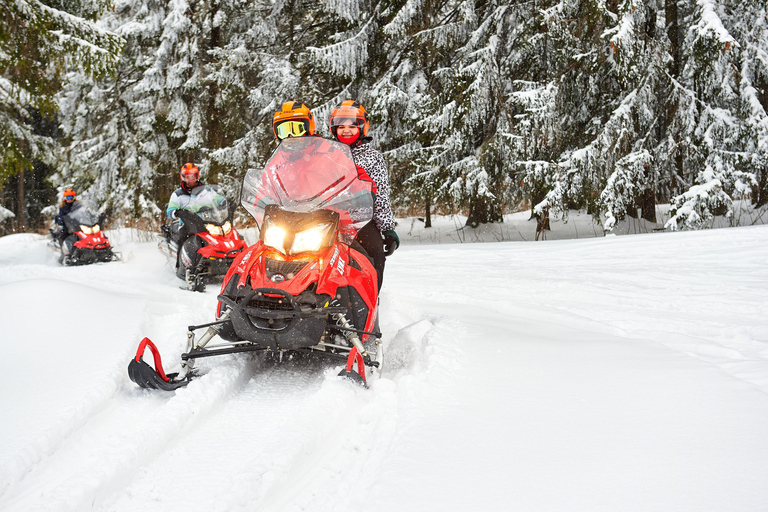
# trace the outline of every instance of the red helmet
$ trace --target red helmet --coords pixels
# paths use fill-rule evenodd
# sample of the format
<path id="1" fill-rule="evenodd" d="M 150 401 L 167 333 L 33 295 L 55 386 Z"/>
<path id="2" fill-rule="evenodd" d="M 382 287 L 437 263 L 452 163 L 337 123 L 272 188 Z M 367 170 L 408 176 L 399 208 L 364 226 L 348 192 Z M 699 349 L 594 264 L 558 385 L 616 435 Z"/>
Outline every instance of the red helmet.
<path id="1" fill-rule="evenodd" d="M 273 115 L 272 125 L 274 134 L 277 139 L 281 140 L 287 137 L 295 137 L 307 135 L 314 135 L 315 131 L 315 123 L 313 115 L 311 111 L 305 104 L 295 101 L 290 101 L 283 104 L 280 110 Z"/>
<path id="2" fill-rule="evenodd" d="M 186 163 L 181 167 L 180 176 L 181 180 L 184 181 L 186 177 L 191 175 L 194 176 L 195 180 L 199 180 L 199 169 L 195 164 L 191 163 Z"/>
<path id="3" fill-rule="evenodd" d="M 63 197 L 65 201 L 70 202 L 75 200 L 76 196 L 76 192 L 71 188 L 67 188 L 63 193 Z"/>
<path id="4" fill-rule="evenodd" d="M 338 105 L 332 110 L 329 121 L 329 125 L 332 135 L 338 139 L 337 132 L 338 127 L 344 124 L 357 124 L 360 134 L 358 138 L 366 136 L 368 132 L 369 126 L 368 114 L 363 106 L 359 102 L 352 100 L 345 100 Z"/>

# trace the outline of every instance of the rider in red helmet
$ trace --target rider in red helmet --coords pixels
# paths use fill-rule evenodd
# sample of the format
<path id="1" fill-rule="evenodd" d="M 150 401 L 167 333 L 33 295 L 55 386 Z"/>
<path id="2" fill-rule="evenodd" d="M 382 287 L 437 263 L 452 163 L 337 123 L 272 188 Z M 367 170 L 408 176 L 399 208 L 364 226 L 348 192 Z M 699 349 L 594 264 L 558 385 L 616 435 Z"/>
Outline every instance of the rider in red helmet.
<path id="1" fill-rule="evenodd" d="M 192 194 L 194 189 L 204 185 L 199 179 L 200 173 L 198 167 L 193 163 L 186 163 L 181 167 L 180 174 L 180 178 L 182 182 L 181 187 L 174 192 L 170 198 L 166 212 L 168 218 L 172 220 L 176 218 L 176 210 L 183 207 L 189 202 L 189 198 Z"/>
<path id="2" fill-rule="evenodd" d="M 350 146 L 354 162 L 360 168 L 375 182 L 376 194 L 374 209 L 374 219 L 360 230 L 357 239 L 372 259 L 378 274 L 378 284 L 381 289 L 386 256 L 392 255 L 399 245 L 399 239 L 395 231 L 395 222 L 389 198 L 390 191 L 387 167 L 383 157 L 371 144 L 372 138 L 367 136 L 369 127 L 368 114 L 359 102 L 352 100 L 345 100 L 332 110 L 329 121 L 331 133 L 335 139 Z"/>
<path id="3" fill-rule="evenodd" d="M 170 199 L 166 210 L 166 214 L 171 223 L 168 227 L 163 230 L 166 237 L 170 242 L 171 238 L 181 244 L 189 234 L 184 231 L 177 218 L 176 210 L 183 208 L 191 203 L 193 196 L 205 185 L 199 180 L 200 172 L 198 167 L 193 163 L 189 162 L 182 166 L 180 171 L 181 187 L 174 192 Z"/>

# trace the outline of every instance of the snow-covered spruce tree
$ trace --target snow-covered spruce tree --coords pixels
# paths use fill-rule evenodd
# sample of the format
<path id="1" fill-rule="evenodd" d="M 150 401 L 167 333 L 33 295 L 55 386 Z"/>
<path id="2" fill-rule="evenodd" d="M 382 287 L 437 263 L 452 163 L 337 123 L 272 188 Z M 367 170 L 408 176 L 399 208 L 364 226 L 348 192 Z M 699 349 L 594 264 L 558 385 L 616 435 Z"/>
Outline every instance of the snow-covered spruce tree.
<path id="1" fill-rule="evenodd" d="M 656 191 L 659 169 L 656 148 L 663 133 L 661 129 L 666 111 L 663 100 L 669 82 L 667 68 L 668 63 L 667 38 L 663 28 L 662 6 L 655 1 L 638 2 L 627 0 L 616 4 L 615 22 L 604 31 L 600 39 L 603 50 L 607 52 L 606 81 L 613 85 L 601 99 L 601 108 L 591 122 L 594 135 L 589 144 L 570 153 L 562 163 L 576 176 L 575 183 L 582 188 L 588 211 L 596 217 L 602 213 L 606 217 L 606 229 L 612 229 L 616 222 L 628 215 L 634 217 L 638 214 L 649 221 L 656 221 Z"/>
<path id="2" fill-rule="evenodd" d="M 749 73 L 750 67 L 739 66 L 740 54 L 737 50 L 748 43 L 738 42 L 726 27 L 734 25 L 745 13 L 744 4 L 734 5 L 733 10 L 727 9 L 711 0 L 697 0 L 686 35 L 682 60 L 683 64 L 681 80 L 673 82 L 678 108 L 684 115 L 675 126 L 678 130 L 678 151 L 683 152 L 683 158 L 678 160 L 678 172 L 670 182 L 670 189 L 677 194 L 672 199 L 671 217 L 665 226 L 675 229 L 679 228 L 696 229 L 706 226 L 713 215 L 732 216 L 732 200 L 748 197 L 757 183 L 755 168 L 765 157 L 755 153 L 755 129 L 759 131 L 761 122 L 765 123 L 765 110 L 750 97 L 751 84 L 740 74 L 739 69 Z"/>
<path id="3" fill-rule="evenodd" d="M 456 116 L 448 134 L 449 149 L 458 161 L 447 168 L 455 177 L 453 189 L 457 195 L 469 208 L 467 224 L 473 226 L 487 222 L 501 222 L 504 205 L 510 202 L 518 191 L 514 177 L 517 167 L 510 158 L 512 112 L 510 106 L 509 61 L 514 52 L 521 20 L 513 2 L 489 1 L 477 4 L 463 4 L 462 26 L 468 31 L 464 43 L 457 51 L 457 60 L 450 87 L 445 88 L 454 98 Z M 464 138 L 465 144 L 456 144 L 456 137 Z"/>
<path id="4" fill-rule="evenodd" d="M 61 186 L 74 185 L 81 194 L 93 200 L 112 215 L 152 219 L 156 219 L 161 211 L 155 184 L 155 169 L 171 164 L 168 158 L 167 143 L 163 133 L 156 133 L 154 109 L 151 98 L 137 87 L 153 60 L 157 41 L 162 31 L 165 3 L 158 0 L 147 0 L 142 2 L 120 1 L 100 21 L 100 25 L 122 36 L 127 42 L 114 76 L 97 81 L 80 73 L 70 73 L 68 86 L 60 96 L 62 126 L 69 140 L 58 175 L 53 178 Z"/>
<path id="5" fill-rule="evenodd" d="M 744 120 L 741 137 L 743 141 L 743 150 L 748 156 L 748 163 L 744 168 L 755 174 L 756 182 L 752 192 L 752 200 L 756 206 L 764 207 L 768 202 L 768 8 L 764 2 L 751 0 L 740 3 L 741 15 L 733 17 L 729 31 L 739 43 L 726 50 L 734 53 L 734 73 L 737 80 L 740 99 L 739 117 Z"/>
<path id="6" fill-rule="evenodd" d="M 207 48 L 207 39 L 210 35 L 210 13 L 205 2 L 191 2 L 187 0 L 170 0 L 167 4 L 156 51 L 137 88 L 140 94 L 145 94 L 153 106 L 155 118 L 153 124 L 156 136 L 167 139 L 167 146 L 162 147 L 163 155 L 157 155 L 162 162 L 167 162 L 167 167 L 155 169 L 161 189 L 165 189 L 169 193 L 178 183 L 178 170 L 185 161 L 195 161 L 206 176 L 210 164 L 205 156 L 205 115 L 207 98 L 204 80 L 204 53 Z"/>
<path id="7" fill-rule="evenodd" d="M 173 189 L 178 186 L 178 169 L 185 161 L 194 161 L 200 168 L 205 181 L 222 185 L 227 196 L 236 204 L 240 178 L 255 157 L 256 147 L 252 130 L 259 120 L 261 95 L 253 88 L 262 75 L 264 61 L 272 62 L 268 55 L 270 37 L 275 33 L 268 15 L 272 7 L 270 3 L 239 0 L 215 0 L 193 1 L 179 0 L 168 3 L 160 44 L 155 58 L 138 87 L 150 97 L 154 108 L 154 125 L 164 136 L 168 143 L 162 146 L 163 166 L 156 171 L 157 202 L 164 205 Z"/>
<path id="8" fill-rule="evenodd" d="M 297 100 L 305 103 L 315 112 L 317 133 L 327 133 L 324 114 L 330 110 L 334 98 L 344 86 L 339 85 L 351 75 L 345 58 L 362 59 L 365 54 L 364 49 L 354 57 L 350 52 L 334 53 L 333 41 L 340 39 L 332 36 L 340 26 L 353 26 L 360 14 L 357 1 L 311 2 L 304 0 L 287 0 L 275 2 L 263 1 L 249 4 L 241 10 L 237 26 L 229 25 L 227 43 L 219 53 L 221 58 L 219 88 L 230 99 L 242 99 L 239 130 L 229 130 L 238 135 L 231 143 L 211 153 L 212 160 L 231 170 L 229 181 L 234 190 L 246 168 L 263 165 L 276 144 L 271 127 L 272 114 L 286 101 Z M 357 69 L 353 64 L 352 75 L 356 75 Z M 321 48 L 330 43 L 331 47 Z"/>
<path id="9" fill-rule="evenodd" d="M 328 136 L 327 120 L 332 107 L 346 99 L 358 99 L 370 113 L 370 134 L 384 154 L 389 166 L 393 202 L 410 205 L 411 200 L 428 203 L 436 193 L 433 187 L 436 165 L 426 163 L 432 157 L 430 136 L 417 126 L 427 110 L 427 103 L 433 101 L 428 76 L 431 70 L 450 65 L 450 61 L 431 44 L 426 36 L 434 19 L 432 9 L 443 4 L 436 2 L 404 1 L 388 2 L 361 2 L 357 0 L 336 0 L 319 3 L 320 10 L 305 7 L 304 11 L 311 25 L 304 32 L 303 40 L 312 42 L 292 60 L 299 76 L 298 85 L 301 98 L 314 108 L 319 132 Z M 406 182 L 412 176 L 417 176 L 418 183 Z"/>
<path id="10" fill-rule="evenodd" d="M 283 17 L 283 9 L 291 16 L 301 11 L 300 6 L 286 2 L 257 1 L 244 3 L 238 12 L 230 12 L 226 33 L 226 43 L 214 53 L 217 59 L 219 71 L 214 75 L 223 98 L 222 104 L 238 105 L 239 112 L 233 112 L 229 132 L 233 136 L 232 140 L 211 153 L 212 160 L 230 172 L 221 181 L 228 181 L 228 187 L 234 191 L 239 180 L 247 168 L 263 164 L 272 148 L 274 137 L 271 128 L 271 117 L 283 102 L 297 98 L 298 76 L 289 58 L 296 51 L 287 33 L 294 25 Z M 234 121 L 239 125 L 234 130 Z"/>
<path id="11" fill-rule="evenodd" d="M 4 183 L 8 176 L 31 168 L 34 160 L 53 164 L 58 154 L 57 144 L 50 138 L 35 134 L 31 124 L 35 111 L 50 118 L 56 112 L 55 95 L 59 90 L 65 69 L 78 69 L 93 76 L 105 76 L 113 72 L 122 44 L 121 38 L 96 27 L 90 19 L 106 5 L 102 2 L 41 2 L 37 0 L 23 0 L 13 1 L 1 0 L 0 10 L 0 184 Z"/>
<path id="12" fill-rule="evenodd" d="M 74 84 L 69 95 L 72 140 L 70 156 L 72 176 L 90 187 L 99 198 L 108 201 L 118 212 L 136 217 L 155 216 L 162 211 L 172 190 L 178 186 L 178 169 L 185 161 L 195 161 L 203 172 L 204 181 L 224 184 L 227 195 L 234 199 L 238 192 L 239 180 L 257 144 L 253 144 L 254 107 L 258 108 L 262 95 L 252 87 L 262 76 L 264 62 L 270 62 L 268 41 L 263 38 L 274 34 L 267 15 L 272 5 L 232 0 L 194 2 L 145 0 L 141 2 L 122 2 L 103 22 L 112 25 L 129 40 L 116 81 Z M 273 102 L 270 98 L 268 109 L 271 116 Z"/>
<path id="13" fill-rule="evenodd" d="M 702 0 L 692 6 L 683 2 L 625 1 L 603 6 L 586 2 L 562 2 L 545 11 L 550 22 L 547 32 L 554 48 L 571 48 L 572 64 L 554 81 L 531 88 L 539 95 L 521 92 L 512 96 L 530 105 L 545 105 L 544 94 L 555 90 L 554 101 L 539 111 L 529 108 L 516 126 L 522 133 L 521 141 L 535 140 L 536 133 L 543 133 L 556 165 L 545 166 L 538 158 L 525 165 L 533 179 L 527 179 L 533 189 L 547 194 L 537 206 L 563 209 L 577 207 L 605 216 L 608 229 L 626 215 L 635 215 L 638 210 L 643 217 L 655 222 L 655 204 L 710 181 L 719 180 L 691 195 L 686 200 L 701 197 L 701 190 L 709 190 L 717 196 L 705 204 L 720 205 L 720 189 L 729 197 L 746 193 L 753 182 L 751 171 L 744 166 L 751 160 L 744 128 L 748 123 L 737 90 L 731 59 L 737 44 L 719 21 L 712 3 Z M 603 31 L 596 32 L 602 21 Z"/>
<path id="14" fill-rule="evenodd" d="M 239 88 L 241 84 L 235 80 L 230 84 L 229 59 L 237 61 L 242 54 L 225 52 L 233 32 L 248 30 L 240 18 L 242 12 L 249 4 L 236 0 L 171 0 L 166 7 L 159 43 L 151 64 L 136 87 L 153 105 L 155 138 L 162 138 L 163 142 L 155 145 L 157 151 L 155 175 L 158 203 L 164 203 L 172 190 L 178 185 L 178 170 L 184 162 L 193 161 L 200 167 L 204 180 L 216 183 L 222 180 L 222 175 L 229 175 L 231 171 L 211 159 L 210 152 L 228 146 L 245 133 L 243 125 L 249 122 L 245 93 Z"/>
<path id="15" fill-rule="evenodd" d="M 292 45 L 280 46 L 285 21 L 277 10 L 281 2 L 233 0 L 215 0 L 211 21 L 213 25 L 205 68 L 205 81 L 207 89 L 207 144 L 212 170 L 211 176 L 224 185 L 230 198 L 237 195 L 241 178 L 249 166 L 262 163 L 272 146 L 271 116 L 281 103 L 290 99 L 295 86 L 295 74 L 285 52 L 295 51 Z M 302 5 L 282 6 L 288 13 L 294 9 L 301 14 Z"/>
<path id="16" fill-rule="evenodd" d="M 451 190 L 447 168 L 455 160 L 447 149 L 435 119 L 443 105 L 438 97 L 442 94 L 444 81 L 439 75 L 440 71 L 450 69 L 456 45 L 466 37 L 467 29 L 456 15 L 459 2 L 440 2 L 416 0 L 407 0 L 392 4 L 383 10 L 377 40 L 384 44 L 377 45 L 375 56 L 378 72 L 365 96 L 374 120 L 373 131 L 381 143 L 388 161 L 394 202 L 403 205 L 410 205 L 414 202 L 424 205 L 426 219 L 430 218 L 432 204 L 454 205 L 457 201 Z"/>
<path id="17" fill-rule="evenodd" d="M 545 208 L 564 215 L 572 207 L 596 210 L 596 193 L 592 182 L 594 178 L 572 165 L 570 159 L 575 149 L 587 146 L 599 132 L 619 86 L 610 73 L 613 61 L 608 45 L 601 37 L 607 27 L 615 25 L 618 18 L 615 4 L 602 2 L 573 0 L 557 2 L 537 2 L 526 12 L 519 12 L 514 49 L 508 60 L 505 76 L 510 78 L 509 83 L 506 149 L 515 184 L 522 183 L 524 196 L 533 204 L 533 214 L 539 216 Z"/>
<path id="18" fill-rule="evenodd" d="M 510 5 L 499 2 L 430 2 L 414 0 L 404 3 L 385 27 L 385 32 L 400 42 L 398 66 L 377 84 L 377 92 L 406 114 L 402 119 L 412 123 L 408 139 L 392 140 L 392 152 L 400 165 L 398 174 L 412 176 L 401 181 L 408 187 L 409 195 L 427 202 L 433 199 L 469 209 L 468 224 L 475 226 L 483 222 L 500 221 L 508 183 L 507 163 L 504 158 L 504 144 L 497 135 L 500 119 L 504 114 L 505 79 L 502 62 L 510 55 L 511 46 L 509 32 L 513 12 Z"/>

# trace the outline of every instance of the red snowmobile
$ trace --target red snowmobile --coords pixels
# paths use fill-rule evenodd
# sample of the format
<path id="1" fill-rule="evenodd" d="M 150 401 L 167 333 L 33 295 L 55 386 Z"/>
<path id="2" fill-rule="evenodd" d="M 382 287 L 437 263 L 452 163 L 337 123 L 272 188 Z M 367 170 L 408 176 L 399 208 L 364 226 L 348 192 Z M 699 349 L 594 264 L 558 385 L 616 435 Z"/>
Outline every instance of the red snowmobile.
<path id="1" fill-rule="evenodd" d="M 215 186 L 204 185 L 194 189 L 189 202 L 184 208 L 176 210 L 177 218 L 172 224 L 162 226 L 162 236 L 157 247 L 175 262 L 177 276 L 185 281 L 187 290 L 205 291 L 205 278 L 225 275 L 236 257 L 245 249 L 246 245 L 230 222 L 231 217 L 226 199 Z"/>
<path id="2" fill-rule="evenodd" d="M 141 387 L 170 390 L 186 385 L 195 374 L 194 363 L 197 358 L 241 352 L 266 351 L 282 357 L 284 353 L 297 352 L 321 354 L 346 361 L 346 368 L 339 374 L 366 385 L 365 366 L 379 367 L 383 357 L 377 318 L 378 293 L 376 272 L 370 260 L 354 239 L 359 229 L 372 219 L 374 200 L 371 181 L 360 180 L 348 146 L 317 137 L 284 139 L 263 169 L 251 169 L 245 176 L 242 189 L 242 204 L 255 219 L 260 229 L 260 240 L 241 254 L 232 265 L 223 281 L 214 323 L 189 327 L 187 352 L 181 355 L 181 369 L 177 374 L 165 375 L 157 348 L 145 337 L 128 368 L 130 378 Z M 147 346 L 153 352 L 155 368 L 150 367 L 142 357 Z M 194 330 L 208 328 L 197 340 Z M 222 342 L 209 345 L 210 340 L 218 335 Z"/>
<path id="3" fill-rule="evenodd" d="M 85 201 L 76 201 L 71 210 L 63 219 L 64 224 L 59 232 L 49 229 L 52 237 L 50 245 L 55 251 L 60 253 L 59 262 L 65 266 L 71 266 L 89 264 L 97 262 L 106 262 L 118 259 L 102 229 L 105 219 L 105 214 L 97 215 L 95 206 Z"/>

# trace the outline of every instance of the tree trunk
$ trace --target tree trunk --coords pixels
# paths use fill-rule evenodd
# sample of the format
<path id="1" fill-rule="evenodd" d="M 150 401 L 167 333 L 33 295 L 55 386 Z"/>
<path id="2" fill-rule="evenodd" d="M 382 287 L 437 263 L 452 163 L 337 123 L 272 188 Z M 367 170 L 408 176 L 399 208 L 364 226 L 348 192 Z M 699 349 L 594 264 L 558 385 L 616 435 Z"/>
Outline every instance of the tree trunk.
<path id="1" fill-rule="evenodd" d="M 429 228 L 432 227 L 431 220 L 431 197 L 427 196 L 426 200 L 425 213 L 425 228 Z"/>
<path id="2" fill-rule="evenodd" d="M 677 0 L 665 0 L 665 12 L 667 32 L 670 43 L 670 47 L 669 52 L 672 57 L 670 73 L 673 78 L 679 79 L 681 70 L 681 61 L 680 40 L 679 36 L 680 32 Z M 672 194 L 678 194 L 680 189 L 679 184 L 684 182 L 684 163 L 682 150 L 678 147 L 675 151 L 674 159 L 675 161 L 675 173 L 677 176 L 677 180 L 670 184 Z M 675 118 L 675 114 L 678 107 L 677 103 L 668 102 L 666 110 L 666 122 L 665 131 L 669 129 L 669 124 Z"/>
<path id="3" fill-rule="evenodd" d="M 650 189 L 646 189 L 638 199 L 640 209 L 642 218 L 650 222 L 657 223 L 656 212 L 656 196 L 654 190 Z"/>
<path id="4" fill-rule="evenodd" d="M 224 147 L 225 143 L 222 124 L 223 111 L 216 106 L 216 102 L 220 95 L 220 91 L 218 85 L 215 81 L 211 81 L 208 85 L 207 121 L 207 147 L 211 149 L 218 149 Z M 221 45 L 221 30 L 218 26 L 211 29 L 209 44 L 209 50 L 218 49 Z M 209 180 L 212 182 L 218 182 L 221 169 L 220 165 L 212 161 L 209 170 Z M 213 1 L 211 5 L 210 15 L 211 19 L 215 19 L 220 9 L 219 1 Z M 214 65 L 213 58 L 206 58 L 208 66 Z"/>
<path id="5" fill-rule="evenodd" d="M 679 78 L 680 74 L 681 54 L 680 56 L 679 33 L 678 8 L 677 0 L 666 0 L 665 5 L 665 12 L 667 28 L 667 33 L 670 43 L 670 53 L 673 58 L 671 74 L 675 78 Z"/>
<path id="6" fill-rule="evenodd" d="M 502 218 L 497 205 L 490 198 L 483 196 L 476 196 L 470 204 L 469 213 L 466 225 L 473 227 L 479 226 L 479 224 L 484 223 L 500 222 Z"/>
<path id="7" fill-rule="evenodd" d="M 24 231 L 27 223 L 27 218 L 25 194 L 24 183 L 24 170 L 20 170 L 18 174 L 18 183 L 17 214 L 19 231 Z"/>
<path id="8" fill-rule="evenodd" d="M 761 207 L 768 203 L 768 168 L 764 167 L 759 174 L 758 183 L 757 187 L 753 187 L 753 204 L 757 207 Z"/>
<path id="9" fill-rule="evenodd" d="M 539 239 L 546 240 L 546 232 L 550 230 L 549 211 L 549 207 L 545 207 L 541 214 L 536 216 L 537 223 L 535 239 L 537 242 Z"/>

